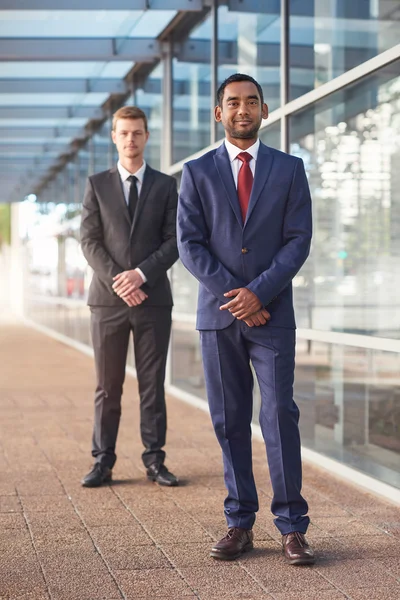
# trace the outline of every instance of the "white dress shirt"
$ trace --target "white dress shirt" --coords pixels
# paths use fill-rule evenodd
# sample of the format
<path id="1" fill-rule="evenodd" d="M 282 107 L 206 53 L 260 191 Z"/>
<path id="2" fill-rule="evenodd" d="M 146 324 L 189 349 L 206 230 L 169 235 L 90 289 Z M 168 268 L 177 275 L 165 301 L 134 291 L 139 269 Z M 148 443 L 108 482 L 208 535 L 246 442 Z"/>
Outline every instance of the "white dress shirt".
<path id="1" fill-rule="evenodd" d="M 129 203 L 129 199 L 130 187 L 132 183 L 127 179 L 133 174 L 137 179 L 136 186 L 137 184 L 138 198 L 140 195 L 143 183 L 144 174 L 146 169 L 146 163 L 144 160 L 142 165 L 135 173 L 131 173 L 125 169 L 118 160 L 117 167 L 118 171 L 120 175 L 123 187 L 124 195 L 127 206 Z M 145 284 L 147 279 L 147 278 L 142 271 L 138 268 L 134 269 L 139 273 Z"/>
<path id="2" fill-rule="evenodd" d="M 238 154 L 244 151 L 225 139 L 225 144 L 231 163 L 232 172 L 236 188 L 237 188 L 238 176 L 239 171 L 244 162 L 237 158 Z M 249 164 L 254 178 L 255 173 L 256 163 L 260 144 L 260 140 L 258 138 L 257 141 L 245 151 L 250 154 L 252 158 Z"/>
<path id="3" fill-rule="evenodd" d="M 140 195 L 145 171 L 146 167 L 146 163 L 144 160 L 142 165 L 135 173 L 131 173 L 125 169 L 118 160 L 117 167 L 122 181 L 125 199 L 128 206 L 129 202 L 129 195 L 131 182 L 127 180 L 132 174 L 137 178 L 137 182 L 138 198 Z"/>

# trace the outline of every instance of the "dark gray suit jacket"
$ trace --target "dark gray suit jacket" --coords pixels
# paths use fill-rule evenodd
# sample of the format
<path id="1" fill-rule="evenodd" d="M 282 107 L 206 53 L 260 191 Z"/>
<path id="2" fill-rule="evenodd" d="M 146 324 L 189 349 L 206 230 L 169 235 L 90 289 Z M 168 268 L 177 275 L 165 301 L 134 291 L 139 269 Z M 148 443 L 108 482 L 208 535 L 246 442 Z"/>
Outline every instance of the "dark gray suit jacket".
<path id="1" fill-rule="evenodd" d="M 172 306 L 172 296 L 167 271 L 177 259 L 176 230 L 177 190 L 175 179 L 146 165 L 143 183 L 133 223 L 131 221 L 124 195 L 120 176 L 116 167 L 89 177 L 87 181 L 83 202 L 81 226 L 81 245 L 84 256 L 94 272 L 89 291 L 88 304 L 95 306 L 120 306 L 125 304 L 112 289 L 113 277 L 125 270 L 140 268 L 147 278 L 147 282 L 141 287 L 148 297 L 144 304 L 151 306 Z"/>

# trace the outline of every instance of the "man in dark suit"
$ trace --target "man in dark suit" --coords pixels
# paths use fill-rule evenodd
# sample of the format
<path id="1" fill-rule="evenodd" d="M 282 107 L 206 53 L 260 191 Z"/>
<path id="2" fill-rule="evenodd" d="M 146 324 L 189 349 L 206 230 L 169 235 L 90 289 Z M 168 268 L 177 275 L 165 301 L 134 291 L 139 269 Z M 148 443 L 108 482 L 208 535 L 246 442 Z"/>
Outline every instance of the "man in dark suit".
<path id="1" fill-rule="evenodd" d="M 143 154 L 149 135 L 145 112 L 135 107 L 123 107 L 116 112 L 113 119 L 112 138 L 118 150 L 119 160 L 116 167 L 88 178 L 83 203 L 81 229 L 81 243 L 84 256 L 94 272 L 89 292 L 88 302 L 91 312 L 91 328 L 97 376 L 92 454 L 96 462 L 81 484 L 86 487 L 96 487 L 111 479 L 112 469 L 116 460 L 115 448 L 121 412 L 121 400 L 130 332 L 133 332 L 135 359 L 140 399 L 140 428 L 144 450 L 142 457 L 149 479 L 161 485 L 176 486 L 179 480 L 165 467 L 166 409 L 164 390 L 165 371 L 171 325 L 172 296 L 167 272 L 178 257 L 176 243 L 176 218 L 177 192 L 175 179 L 153 169 L 143 161 Z"/>
<path id="2" fill-rule="evenodd" d="M 216 121 L 223 123 L 226 134 L 225 144 L 184 165 L 178 208 L 178 248 L 183 265 L 200 281 L 197 316 L 211 417 L 223 453 L 225 482 L 228 493 L 225 503 L 225 513 L 229 529 L 227 535 L 212 548 L 211 557 L 230 561 L 253 547 L 252 528 L 258 508 L 257 494 L 252 471 L 251 432 L 253 379 L 250 362 L 254 368 L 261 391 L 260 426 L 266 443 L 271 480 L 274 494 L 271 509 L 276 518 L 275 523 L 281 533 L 285 557 L 290 564 L 309 564 L 314 562 L 314 555 L 304 536 L 309 523 L 307 503 L 301 495 L 301 461 L 298 423 L 299 413 L 293 398 L 295 327 L 291 282 L 308 256 L 312 231 L 310 194 L 302 160 L 259 143 L 258 132 L 263 118 L 267 119 L 268 111 L 260 85 L 248 75 L 236 74 L 227 79 L 218 89 L 218 105 L 215 110 Z"/>

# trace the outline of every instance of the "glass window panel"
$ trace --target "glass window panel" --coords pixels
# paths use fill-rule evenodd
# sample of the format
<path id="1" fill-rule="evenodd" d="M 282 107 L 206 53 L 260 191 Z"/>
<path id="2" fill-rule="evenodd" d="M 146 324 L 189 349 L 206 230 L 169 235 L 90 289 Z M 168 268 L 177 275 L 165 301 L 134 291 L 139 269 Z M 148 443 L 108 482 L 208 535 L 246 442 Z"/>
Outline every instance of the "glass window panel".
<path id="1" fill-rule="evenodd" d="M 194 330 L 194 323 L 174 320 L 172 330 L 171 357 L 171 370 L 172 384 L 196 396 L 205 400 L 206 398 L 204 375 L 199 344 L 199 336 L 198 332 Z"/>
<path id="2" fill-rule="evenodd" d="M 279 3 L 269 2 L 264 13 L 246 12 L 246 5 L 244 1 L 243 10 L 239 12 L 229 10 L 228 6 L 220 6 L 218 10 L 218 50 L 219 54 L 218 81 L 220 83 L 232 74 L 238 72 L 250 75 L 256 79 L 262 87 L 265 95 L 265 100 L 271 111 L 279 107 L 280 103 L 280 32 L 281 24 Z M 218 128 L 220 138 L 225 135 L 221 123 Z"/>
<path id="3" fill-rule="evenodd" d="M 145 113 L 147 117 L 150 136 L 146 146 L 144 158 L 153 168 L 160 169 L 161 161 L 161 154 L 163 139 L 163 130 L 162 126 L 163 122 L 163 109 L 164 105 L 162 93 L 163 63 L 160 63 L 151 73 L 143 83 L 139 83 L 135 91 L 134 104 L 141 108 Z"/>
<path id="4" fill-rule="evenodd" d="M 101 106 L 106 100 L 109 94 L 103 93 L 73 94 L 63 93 L 38 93 L 30 94 L 27 88 L 26 93 L 10 94 L 8 93 L 0 94 L 0 106 L 48 106 L 46 107 L 55 106 Z"/>
<path id="5" fill-rule="evenodd" d="M 211 107 L 210 93 L 211 87 L 210 83 L 211 71 L 210 67 L 211 37 L 210 17 L 208 16 L 205 21 L 195 28 L 191 33 L 189 37 L 193 44 L 198 44 L 198 58 L 188 61 L 183 57 L 173 59 L 173 142 L 172 163 L 177 162 L 209 145 L 210 141 L 210 133 Z"/>
<path id="6" fill-rule="evenodd" d="M 295 98 L 323 84 L 397 44 L 400 38 L 400 23 L 397 3 L 385 0 L 364 1 L 328 0 L 317 2 L 313 0 L 290 0 L 290 99 Z"/>
<path id="7" fill-rule="evenodd" d="M 10 78 L 14 79 L 29 78 L 97 78 L 123 78 L 129 70 L 133 67 L 134 63 L 130 61 L 117 61 L 108 63 L 95 61 L 53 61 L 49 62 L 45 61 L 14 61 L 0 63 L 0 78 Z"/>
<path id="8" fill-rule="evenodd" d="M 399 267 L 400 249 L 400 77 L 394 75 L 400 71 L 398 62 L 355 85 L 348 87 L 292 117 L 290 130 L 291 152 L 303 158 L 308 174 L 313 199 L 314 221 L 314 236 L 311 256 L 295 281 L 295 296 L 299 326 L 400 339 Z"/>
<path id="9" fill-rule="evenodd" d="M 260 130 L 259 135 L 260 140 L 265 144 L 273 148 L 280 149 L 281 143 L 280 137 L 281 131 L 281 125 L 280 121 L 279 121 L 267 127 Z"/>
<path id="10" fill-rule="evenodd" d="M 295 398 L 300 410 L 300 425 L 303 445 L 355 468 L 391 485 L 400 487 L 400 354 L 354 347 L 319 343 L 298 339 L 297 346 L 295 388 Z"/>
<path id="11" fill-rule="evenodd" d="M 66 37 L 71 38 L 138 37 L 157 37 L 174 17 L 177 11 L 171 10 L 140 11 L 112 10 L 53 10 L 49 11 L 39 10 L 34 11 L 24 10 L 13 11 L 4 9 L 1 16 L 0 27 L 0 37 L 16 38 L 20 37 L 49 38 Z"/>
<path id="12" fill-rule="evenodd" d="M 78 37 L 88 38 L 93 37 L 99 38 L 104 37 L 118 37 L 127 35 L 140 19 L 144 11 L 104 10 L 37 10 L 33 11 L 25 10 L 12 11 L 12 10 L 2 11 L 0 26 L 0 37 L 27 37 L 46 38 L 67 37 L 71 38 Z M 154 35 L 158 35 L 159 31 L 156 25 Z"/>

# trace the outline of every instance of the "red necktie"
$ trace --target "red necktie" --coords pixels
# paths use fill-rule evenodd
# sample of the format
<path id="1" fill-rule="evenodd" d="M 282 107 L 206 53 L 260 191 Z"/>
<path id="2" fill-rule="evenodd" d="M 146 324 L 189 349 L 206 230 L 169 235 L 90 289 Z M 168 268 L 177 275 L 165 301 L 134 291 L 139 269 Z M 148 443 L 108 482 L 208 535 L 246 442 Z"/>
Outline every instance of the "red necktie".
<path id="1" fill-rule="evenodd" d="M 238 182 L 237 189 L 239 201 L 243 222 L 244 223 L 246 219 L 247 211 L 252 188 L 253 182 L 253 175 L 249 164 L 252 158 L 252 155 L 246 152 L 242 152 L 237 155 L 237 158 L 243 163 L 238 174 Z"/>

